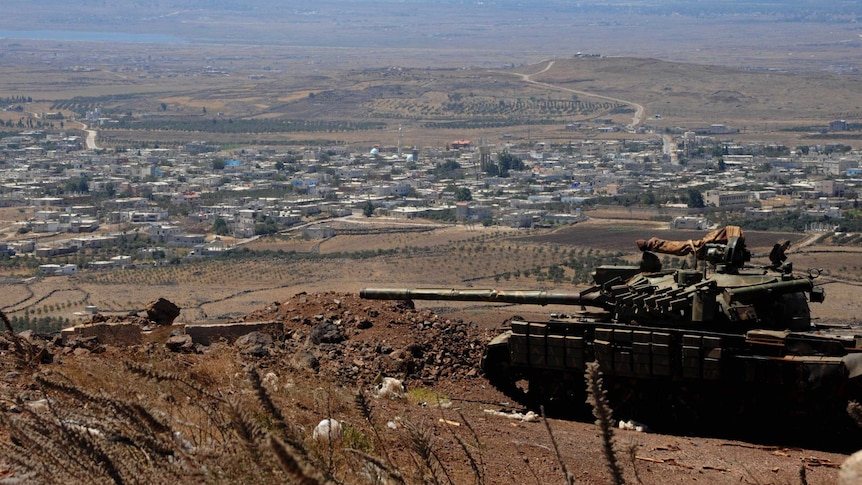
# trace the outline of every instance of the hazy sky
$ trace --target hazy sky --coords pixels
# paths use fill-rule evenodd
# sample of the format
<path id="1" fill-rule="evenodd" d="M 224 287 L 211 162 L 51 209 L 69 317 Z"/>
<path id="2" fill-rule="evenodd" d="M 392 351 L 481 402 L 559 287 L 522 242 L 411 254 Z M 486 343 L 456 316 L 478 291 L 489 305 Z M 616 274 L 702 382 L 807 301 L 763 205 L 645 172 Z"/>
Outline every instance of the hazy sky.
<path id="1" fill-rule="evenodd" d="M 793 62 L 793 56 L 805 56 L 805 62 L 814 62 L 822 51 L 838 49 L 850 64 L 859 58 L 862 15 L 858 0 L 784 0 L 780 1 L 722 0 L 699 1 L 687 0 L 545 0 L 539 1 L 517 0 L 289 0 L 76 0 L 73 10 L 65 0 L 3 0 L 3 12 L 0 16 L 0 38 L 34 38 L 37 34 L 55 40 L 98 40 L 118 43 L 125 39 L 113 36 L 76 38 L 67 32 L 132 33 L 125 40 L 137 42 L 164 42 L 171 39 L 192 43 L 374 49 L 387 48 L 468 51 L 501 58 L 512 57 L 513 62 L 586 52 L 608 55 L 622 55 L 756 67 Z"/>

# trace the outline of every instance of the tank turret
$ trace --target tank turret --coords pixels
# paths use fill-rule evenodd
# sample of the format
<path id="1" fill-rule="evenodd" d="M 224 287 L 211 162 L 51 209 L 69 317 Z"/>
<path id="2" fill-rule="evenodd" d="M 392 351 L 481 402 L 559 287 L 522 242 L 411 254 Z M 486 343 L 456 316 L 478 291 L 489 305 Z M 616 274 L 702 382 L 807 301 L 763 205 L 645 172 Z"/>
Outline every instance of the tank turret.
<path id="1" fill-rule="evenodd" d="M 823 302 L 823 289 L 813 284 L 814 275 L 804 277 L 794 276 L 787 265 L 749 268 L 744 265 L 751 259 L 741 229 L 732 226 L 710 234 L 698 241 L 667 241 L 654 238 L 646 241 L 638 241 L 638 246 L 645 252 L 640 266 L 600 266 L 593 272 L 594 286 L 577 293 L 522 290 L 427 288 L 412 289 L 396 288 L 365 288 L 360 291 L 360 297 L 370 299 L 476 301 L 546 305 L 551 304 L 591 307 L 607 311 L 607 322 L 646 326 L 696 328 L 700 330 L 739 331 L 756 328 L 806 330 L 811 326 L 808 301 Z M 657 257 L 649 250 L 678 255 L 694 255 L 704 266 L 702 270 L 677 269 L 663 271 Z M 783 248 L 773 259 L 783 261 L 786 245 L 776 245 Z"/>

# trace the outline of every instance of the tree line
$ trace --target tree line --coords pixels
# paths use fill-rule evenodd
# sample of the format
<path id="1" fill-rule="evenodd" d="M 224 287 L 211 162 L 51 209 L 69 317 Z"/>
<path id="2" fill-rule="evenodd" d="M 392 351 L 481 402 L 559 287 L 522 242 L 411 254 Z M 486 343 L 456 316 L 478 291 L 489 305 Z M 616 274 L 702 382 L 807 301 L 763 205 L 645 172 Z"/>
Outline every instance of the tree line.
<path id="1" fill-rule="evenodd" d="M 367 121 L 309 120 L 267 119 L 233 119 L 213 118 L 208 120 L 200 119 L 149 119 L 145 120 L 123 119 L 116 124 L 107 128 L 196 132 L 223 133 L 286 133 L 309 132 L 345 132 L 371 130 L 382 130 L 386 128 L 386 124 L 381 122 Z"/>

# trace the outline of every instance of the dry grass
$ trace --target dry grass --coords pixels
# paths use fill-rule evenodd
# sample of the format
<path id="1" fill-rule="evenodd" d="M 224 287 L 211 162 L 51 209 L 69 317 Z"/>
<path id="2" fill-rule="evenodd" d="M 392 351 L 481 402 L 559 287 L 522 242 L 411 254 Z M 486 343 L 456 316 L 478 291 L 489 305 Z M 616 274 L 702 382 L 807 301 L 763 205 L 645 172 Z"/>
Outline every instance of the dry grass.
<path id="1" fill-rule="evenodd" d="M 592 362 L 587 365 L 585 376 L 587 389 L 588 401 L 592 407 L 593 413 L 596 419 L 596 424 L 600 429 L 605 460 L 611 476 L 611 482 L 617 485 L 623 485 L 624 481 L 621 468 L 616 455 L 614 435 L 614 423 L 610 406 L 607 400 L 606 393 L 603 387 L 603 381 L 598 362 Z"/>
<path id="2" fill-rule="evenodd" d="M 838 77 L 827 77 L 811 74 L 789 74 L 735 71 L 709 66 L 663 62 L 651 59 L 641 60 L 620 58 L 616 59 L 578 59 L 557 61 L 551 69 L 536 78 L 555 85 L 635 100 L 647 107 L 647 115 L 662 114 L 662 120 L 649 122 L 661 126 L 706 126 L 712 123 L 726 123 L 760 133 L 771 131 L 764 124 L 774 125 L 771 130 L 783 125 L 798 125 L 808 123 L 826 123 L 829 119 L 847 117 L 849 112 L 862 113 L 862 102 L 857 105 L 838 102 L 839 99 L 853 99 L 854 80 Z M 829 92 L 835 102 L 824 101 L 823 92 Z"/>
<path id="3" fill-rule="evenodd" d="M 241 361 L 229 348 L 217 345 L 204 355 L 178 357 L 153 346 L 119 368 L 108 358 L 67 359 L 61 367 L 44 368 L 33 376 L 40 400 L 19 403 L 25 411 L 18 415 L 0 413 L 0 423 L 12 439 L 0 441 L 5 461 L 34 484 L 64 481 L 96 483 L 252 483 L 461 483 L 472 474 L 474 483 L 481 483 L 477 436 L 465 437 L 450 429 L 470 465 L 456 469 L 440 457 L 436 426 L 405 423 L 400 433 L 381 433 L 378 413 L 386 413 L 386 407 L 366 400 L 365 395 L 340 388 L 319 388 L 320 382 L 280 366 L 270 366 L 265 377 L 255 364 Z M 343 441 L 314 442 L 310 431 L 323 416 L 337 417 L 348 429 Z"/>

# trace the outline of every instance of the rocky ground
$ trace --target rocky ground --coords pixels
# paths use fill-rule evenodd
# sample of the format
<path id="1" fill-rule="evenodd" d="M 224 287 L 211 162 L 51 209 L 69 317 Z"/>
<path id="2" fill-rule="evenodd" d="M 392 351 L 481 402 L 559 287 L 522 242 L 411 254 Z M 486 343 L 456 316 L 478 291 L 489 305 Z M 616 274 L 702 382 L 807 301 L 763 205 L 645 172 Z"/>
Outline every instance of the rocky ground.
<path id="1" fill-rule="evenodd" d="M 22 445 L 15 419 L 40 415 L 42 404 L 62 408 L 55 400 L 69 399 L 46 389 L 45 380 L 64 378 L 80 388 L 134 400 L 180 422 L 173 402 L 161 394 L 176 392 L 143 384 L 131 391 L 136 366 L 167 369 L 216 395 L 248 396 L 248 386 L 240 381 L 244 369 L 256 368 L 277 405 L 292 424 L 300 442 L 309 443 L 315 422 L 329 416 L 377 438 L 364 451 L 379 458 L 389 456 L 409 483 L 565 483 L 568 472 L 576 483 L 595 484 L 612 483 L 598 427 L 590 422 L 556 419 L 534 419 L 525 408 L 489 385 L 478 365 L 485 344 L 513 309 L 499 306 L 482 312 L 466 311 L 464 306 L 444 309 L 416 308 L 405 302 L 360 300 L 355 294 L 331 293 L 300 293 L 245 316 L 244 322 L 274 322 L 275 332 L 253 334 L 237 340 L 206 345 L 185 342 L 169 351 L 165 345 L 173 331 L 175 339 L 182 329 L 158 325 L 141 315 L 125 319 L 148 330 L 140 343 L 126 346 L 106 344 L 97 338 L 45 339 L 31 334 L 20 340 L 6 333 L 0 340 L 2 364 L 0 434 L 5 452 Z M 685 483 L 820 484 L 835 483 L 846 454 L 776 445 L 767 437 L 754 443 L 728 439 L 669 435 L 616 428 L 614 437 L 622 478 L 628 483 L 661 484 Z M 330 450 L 314 463 L 327 463 L 334 478 L 345 483 L 364 483 L 364 477 Z M 0 469 L 4 484 L 30 477 L 9 458 Z M 388 377 L 404 384 L 395 397 L 371 398 Z M 358 389 L 368 398 L 370 419 L 351 402 Z M 336 452 L 359 444 L 337 441 Z M 89 429 L 108 425 L 95 420 Z M 416 447 L 417 435 L 426 446 Z M 191 440 L 200 450 L 204 445 Z"/>

